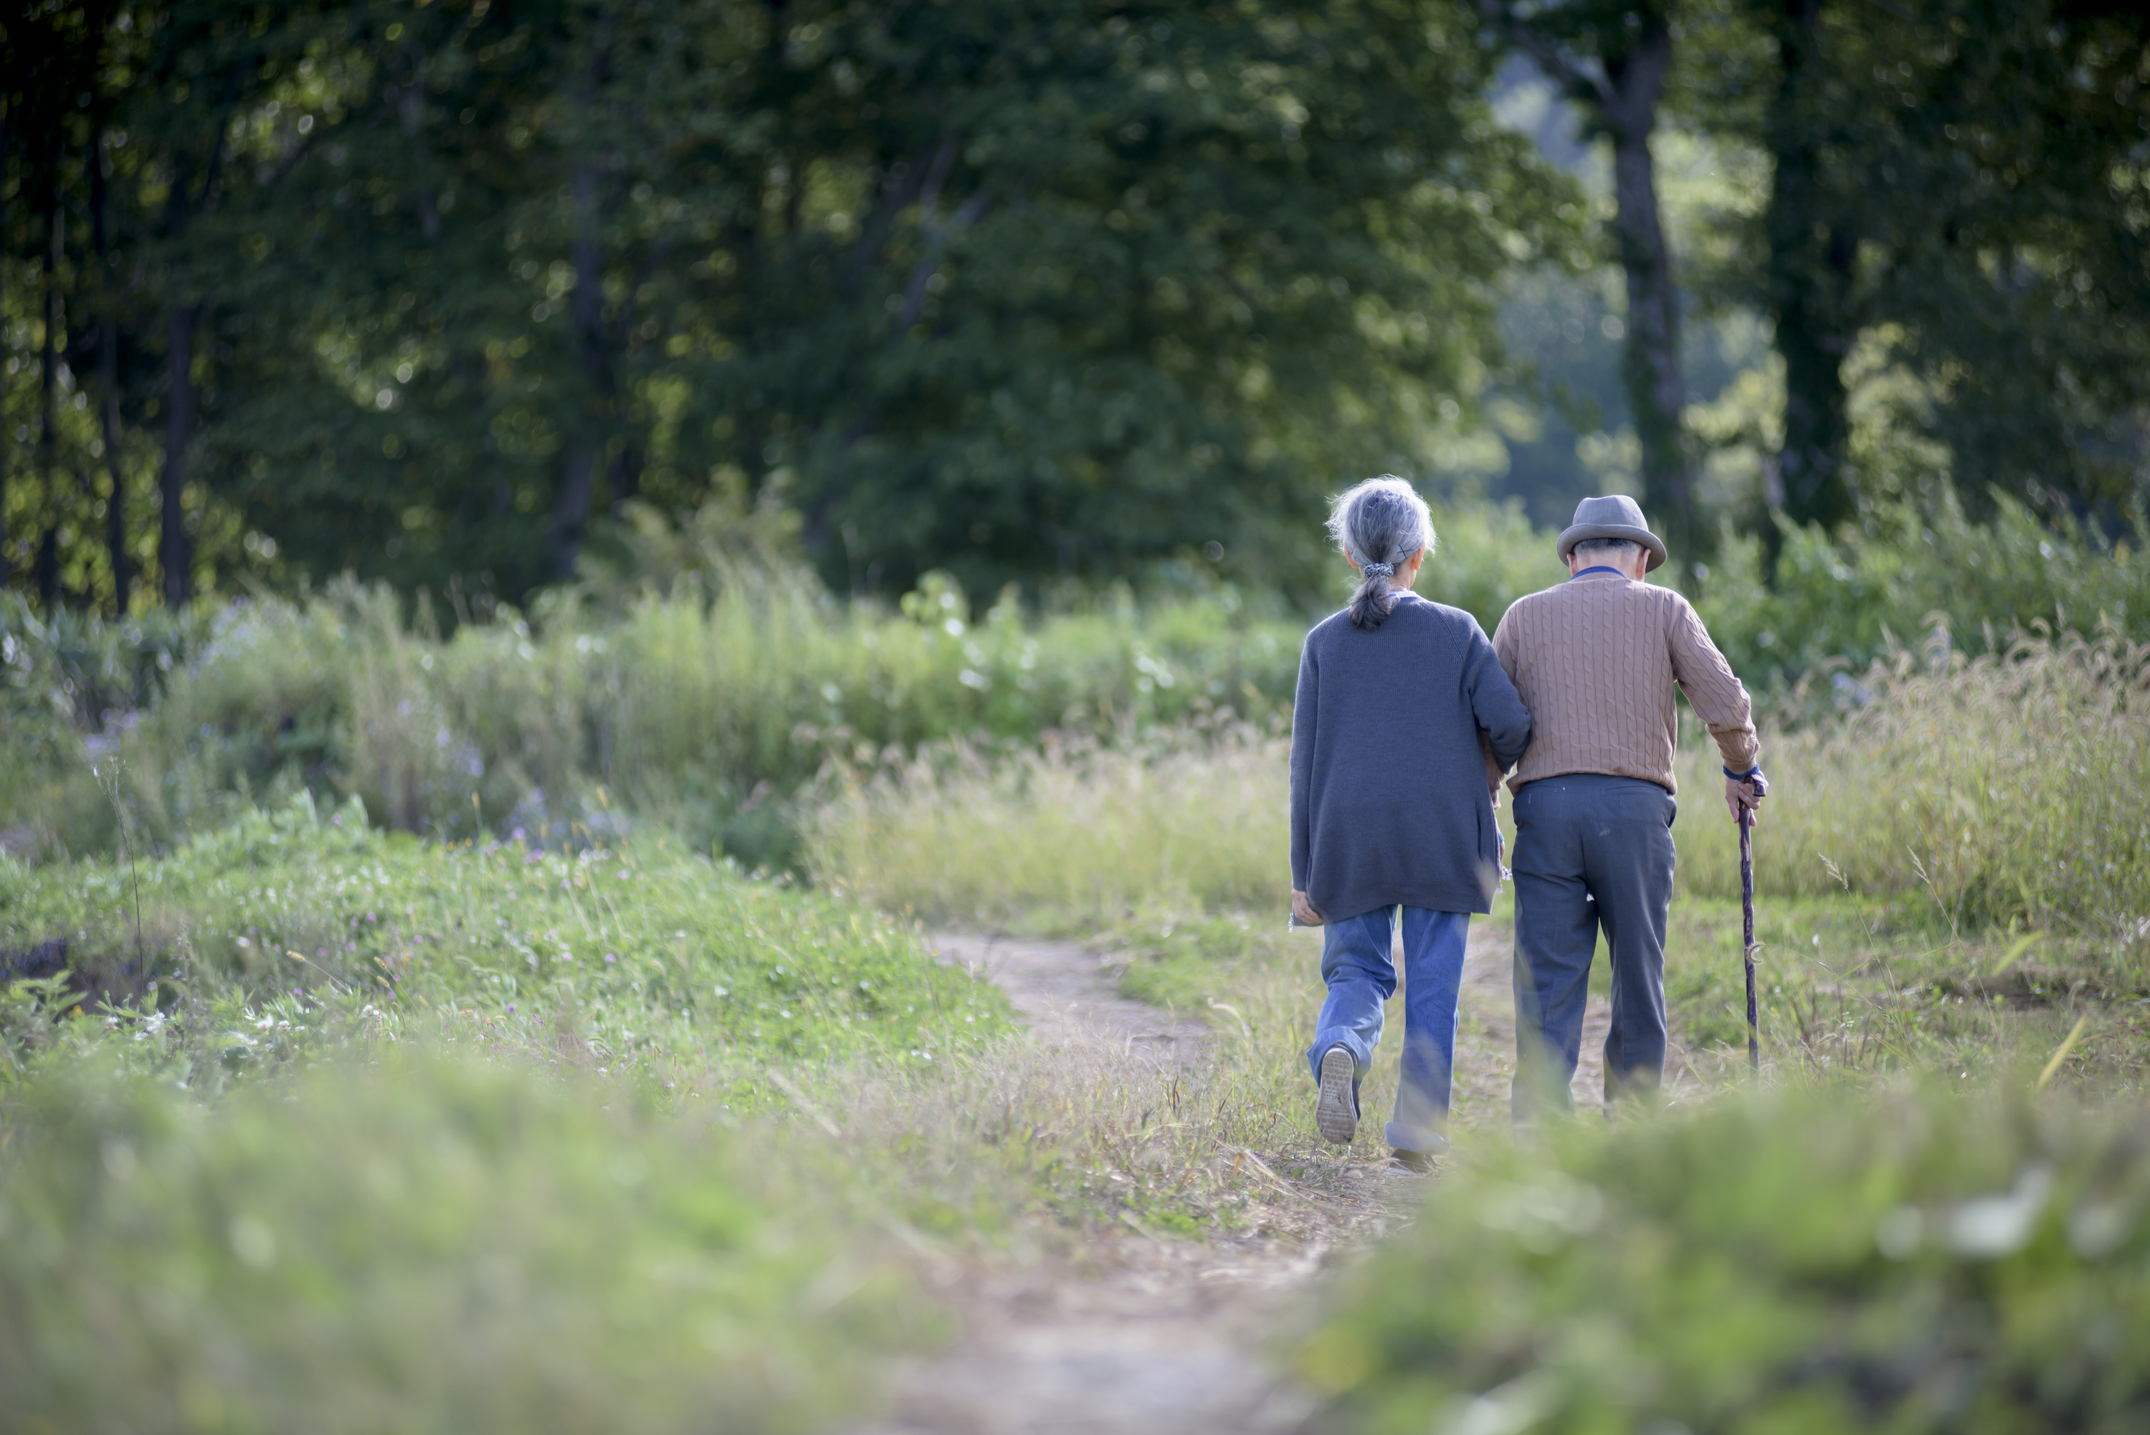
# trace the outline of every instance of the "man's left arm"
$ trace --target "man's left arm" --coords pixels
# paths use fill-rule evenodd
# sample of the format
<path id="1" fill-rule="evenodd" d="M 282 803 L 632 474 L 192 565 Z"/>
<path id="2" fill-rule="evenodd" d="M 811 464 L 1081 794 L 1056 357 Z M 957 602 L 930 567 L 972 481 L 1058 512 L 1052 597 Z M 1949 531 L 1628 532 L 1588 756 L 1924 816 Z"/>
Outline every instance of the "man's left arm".
<path id="1" fill-rule="evenodd" d="M 1726 801 L 1736 820 L 1742 808 L 1755 812 L 1761 799 L 1754 779 L 1759 775 L 1759 745 L 1749 696 L 1691 605 L 1683 599 L 1677 602 L 1668 644 L 1675 680 L 1718 745 L 1726 778 Z"/>

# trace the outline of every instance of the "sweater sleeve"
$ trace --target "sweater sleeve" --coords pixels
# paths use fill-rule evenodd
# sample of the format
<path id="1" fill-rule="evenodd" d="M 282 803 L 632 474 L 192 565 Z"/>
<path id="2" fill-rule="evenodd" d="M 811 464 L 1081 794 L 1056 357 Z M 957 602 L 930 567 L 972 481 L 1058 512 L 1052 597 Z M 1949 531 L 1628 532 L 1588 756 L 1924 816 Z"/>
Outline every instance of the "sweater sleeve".
<path id="1" fill-rule="evenodd" d="M 1675 680 L 1717 743 L 1725 767 L 1738 774 L 1757 766 L 1759 745 L 1748 694 L 1709 635 L 1696 610 L 1682 598 L 1674 604 L 1668 647 Z"/>
<path id="2" fill-rule="evenodd" d="M 1515 666 L 1515 641 L 1508 614 L 1504 613 L 1492 639 L 1492 648 L 1502 670 L 1513 685 Z M 1489 787 L 1494 805 L 1499 807 L 1501 782 L 1514 764 L 1500 762 L 1494 754 L 1490 742 L 1482 731 L 1481 746 Z"/>
<path id="3" fill-rule="evenodd" d="M 1519 759 L 1528 745 L 1531 733 L 1531 718 L 1494 647 L 1474 622 L 1469 636 L 1470 648 L 1465 667 L 1466 688 L 1484 747 L 1498 771 L 1489 764 L 1489 775 L 1493 782 Z"/>
<path id="4" fill-rule="evenodd" d="M 1316 734 L 1318 674 L 1311 637 L 1303 650 L 1293 709 L 1290 767 L 1290 858 L 1292 889 L 1298 892 L 1307 890 L 1311 843 L 1310 783 Z"/>

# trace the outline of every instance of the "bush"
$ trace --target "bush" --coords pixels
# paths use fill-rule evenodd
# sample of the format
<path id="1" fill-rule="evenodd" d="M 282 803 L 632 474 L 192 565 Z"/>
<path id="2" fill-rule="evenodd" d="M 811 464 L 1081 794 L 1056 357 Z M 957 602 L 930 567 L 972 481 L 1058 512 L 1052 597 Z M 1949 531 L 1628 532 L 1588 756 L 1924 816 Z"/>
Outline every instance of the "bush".
<path id="1" fill-rule="evenodd" d="M 654 1116 L 621 1091 L 581 1090 L 510 1069 L 392 1059 L 371 1068 L 332 1063 L 287 1085 L 248 1090 L 205 1112 L 166 1084 L 99 1077 L 88 1063 L 57 1071 L 0 1106 L 0 1426 L 13 1430 L 587 1431 L 592 1429 L 785 1431 L 818 1428 L 861 1398 L 870 1355 L 917 1343 L 940 1328 L 888 1270 L 819 1225 L 815 1207 L 774 1189 L 749 1148 L 708 1121 Z"/>
<path id="2" fill-rule="evenodd" d="M 122 818 L 145 841 L 166 846 L 304 788 L 327 800 L 358 795 L 379 822 L 448 839 L 519 827 L 548 838 L 621 805 L 667 819 L 698 846 L 717 839 L 750 862 L 788 862 L 793 796 L 833 759 L 856 761 L 961 735 L 1032 742 L 1048 731 L 1121 734 L 1227 709 L 1256 720 L 1284 710 L 1296 675 L 1298 627 L 1250 620 L 1228 595 L 1150 611 L 1127 602 L 1025 625 L 1011 594 L 974 624 L 965 598 L 947 582 L 933 581 L 892 614 L 862 605 L 842 609 L 779 579 L 739 577 L 709 599 L 690 576 L 670 596 L 644 595 L 616 614 L 557 595 L 531 620 L 509 613 L 441 639 L 387 591 L 342 584 L 308 600 L 254 599 L 225 610 L 142 708 L 63 716 L 71 678 L 34 625 L 8 631 L 5 821 L 16 847 L 116 851 Z"/>
<path id="3" fill-rule="evenodd" d="M 1710 575 L 1699 586 L 1697 606 L 1719 646 L 1764 704 L 1803 714 L 1802 679 L 1827 712 L 1834 694 L 1830 671 L 1843 664 L 1856 673 L 1938 625 L 1975 651 L 1999 656 L 2017 631 L 2041 623 L 2049 633 L 2074 633 L 2091 640 L 2107 629 L 2135 642 L 2150 641 L 2150 554 L 2140 546 L 2150 523 L 2138 518 L 2135 542 L 2109 543 L 2093 530 L 2064 522 L 2051 527 L 2009 496 L 1996 493 L 1993 521 L 1974 525 L 1951 496 L 1924 508 L 1907 502 L 1875 509 L 1865 527 L 1830 536 L 1817 528 L 1786 528 L 1773 584 L 1764 584 L 1761 540 L 1725 535 Z"/>
<path id="4" fill-rule="evenodd" d="M 1296 1368 L 1330 1403 L 1318 1428 L 1355 1432 L 1492 1431 L 2112 1431 L 2141 1429 L 2150 1419 L 2150 1129 L 2138 1115 L 2111 1119 L 1943 1097 L 1854 1104 L 1811 1097 L 1759 1099 L 1604 1133 L 1562 1132 L 1546 1152 L 1489 1152 L 1440 1186 L 1418 1223 L 1365 1259 L 1331 1304 L 1328 1321 L 1297 1349 Z"/>

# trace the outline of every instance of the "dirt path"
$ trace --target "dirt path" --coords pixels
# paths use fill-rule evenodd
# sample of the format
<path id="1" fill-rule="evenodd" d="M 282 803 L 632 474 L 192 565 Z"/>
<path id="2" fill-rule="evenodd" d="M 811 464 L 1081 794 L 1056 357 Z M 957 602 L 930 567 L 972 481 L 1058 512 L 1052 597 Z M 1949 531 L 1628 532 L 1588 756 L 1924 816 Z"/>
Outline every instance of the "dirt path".
<path id="1" fill-rule="evenodd" d="M 1009 996 L 1034 1041 L 1049 1047 L 1098 1040 L 1127 1044 L 1164 1060 L 1186 1063 L 1198 1060 L 1205 1026 L 1187 1020 L 1176 1021 L 1157 1007 L 1119 997 L 1115 986 L 1117 969 L 1090 950 L 1069 943 L 941 934 L 932 939 L 937 957 L 995 983 Z"/>
<path id="2" fill-rule="evenodd" d="M 1081 1270 L 1063 1260 L 957 1274 L 941 1294 L 961 1315 L 965 1333 L 951 1348 L 899 1377 L 895 1420 L 862 1435 L 1258 1435 L 1299 1427 L 1311 1406 L 1265 1363 L 1258 1352 L 1286 1298 L 1305 1288 L 1335 1244 L 1330 1228 L 1351 1224 L 1344 1220 L 1299 1225 L 1302 1238 L 1230 1237 L 1201 1242 L 1152 1238 L 1133 1231 L 1097 1236 L 1080 1254 Z M 1116 970 L 1092 951 L 1067 943 L 945 935 L 934 938 L 937 955 L 995 982 L 1009 995 L 1035 1042 L 1079 1061 L 1101 1046 L 1123 1059 L 1187 1066 L 1201 1061 L 1206 1027 L 1116 995 Z M 1379 1176 L 1365 1176 L 1365 1220 L 1385 1217 Z"/>
<path id="3" fill-rule="evenodd" d="M 1324 1192 L 1293 1203 L 1289 1191 L 1269 1194 L 1296 1208 L 1262 1225 L 1269 1234 L 1195 1241 L 1154 1239 L 1132 1231 L 1097 1237 L 1081 1254 L 1081 1270 L 1064 1261 L 949 1273 L 941 1294 L 962 1317 L 965 1332 L 951 1348 L 900 1375 L 894 1420 L 853 1435 L 1262 1435 L 1299 1429 L 1312 1407 L 1305 1395 L 1264 1360 L 1262 1348 L 1335 1255 L 1409 1215 L 1425 1186 L 1370 1162 L 1353 1161 Z M 1119 1058 L 1189 1066 L 1202 1061 L 1206 1027 L 1117 995 L 1114 968 L 1096 953 L 1073 944 L 950 934 L 934 938 L 936 954 L 1002 986 L 1021 1015 L 1033 1042 L 1076 1058 L 1102 1046 Z M 1506 1123 L 1515 1044 L 1507 927 L 1480 923 L 1472 934 L 1463 983 L 1454 1116 L 1459 1128 L 1488 1129 Z M 1601 1047 L 1608 1017 L 1603 999 L 1592 997 L 1575 1091 L 1579 1111 L 1601 1105 Z"/>

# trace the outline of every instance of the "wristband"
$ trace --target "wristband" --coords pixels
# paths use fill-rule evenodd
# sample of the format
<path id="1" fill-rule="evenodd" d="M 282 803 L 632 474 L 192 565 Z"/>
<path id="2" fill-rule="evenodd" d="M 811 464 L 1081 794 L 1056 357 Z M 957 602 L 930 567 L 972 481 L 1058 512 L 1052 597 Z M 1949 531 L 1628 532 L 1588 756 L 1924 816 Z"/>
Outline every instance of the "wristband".
<path id="1" fill-rule="evenodd" d="M 1722 771 L 1726 777 L 1737 781 L 1744 781 L 1753 777 L 1761 771 L 1758 764 L 1744 773 L 1735 773 L 1728 767 L 1723 767 Z"/>

